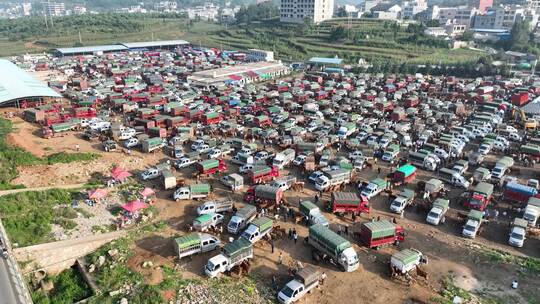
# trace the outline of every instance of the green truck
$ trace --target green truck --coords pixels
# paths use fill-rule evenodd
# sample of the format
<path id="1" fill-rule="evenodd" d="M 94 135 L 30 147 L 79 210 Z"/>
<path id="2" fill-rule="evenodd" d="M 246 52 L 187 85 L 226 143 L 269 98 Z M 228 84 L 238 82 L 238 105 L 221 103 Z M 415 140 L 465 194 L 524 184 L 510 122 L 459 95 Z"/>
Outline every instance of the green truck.
<path id="1" fill-rule="evenodd" d="M 199 199 L 208 197 L 212 190 L 210 184 L 201 183 L 199 184 L 195 184 L 185 187 L 178 188 L 173 194 L 173 199 L 177 201 L 183 200 L 194 199 L 196 200 Z"/>
<path id="2" fill-rule="evenodd" d="M 174 238 L 174 246 L 177 253 L 179 259 L 188 256 L 198 253 L 208 252 L 217 249 L 220 245 L 220 240 L 212 235 L 200 233 L 191 233 L 181 237 Z"/>
<path id="3" fill-rule="evenodd" d="M 247 240 L 253 244 L 255 243 L 270 233 L 273 227 L 273 220 L 267 217 L 261 217 L 256 219 L 251 222 L 246 230 L 242 233 L 241 237 Z"/>
<path id="4" fill-rule="evenodd" d="M 341 269 L 347 272 L 355 271 L 359 266 L 358 256 L 349 241 L 348 241 L 339 235 L 323 225 L 318 224 L 316 225 L 312 225 L 309 229 L 308 243 L 314 248 L 313 255 L 315 260 L 329 259 L 334 265 L 339 265 Z"/>

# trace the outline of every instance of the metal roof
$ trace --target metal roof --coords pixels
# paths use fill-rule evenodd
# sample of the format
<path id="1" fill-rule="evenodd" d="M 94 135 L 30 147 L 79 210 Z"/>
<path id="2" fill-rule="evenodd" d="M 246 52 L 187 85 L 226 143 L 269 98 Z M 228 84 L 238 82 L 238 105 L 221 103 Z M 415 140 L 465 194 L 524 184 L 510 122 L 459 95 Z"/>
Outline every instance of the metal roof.
<path id="1" fill-rule="evenodd" d="M 127 46 L 122 45 L 118 44 L 120 45 L 108 45 L 90 46 L 80 47 L 64 48 L 60 48 L 54 49 L 58 52 L 64 55 L 70 54 L 87 53 L 102 52 L 117 51 L 128 50 Z"/>
<path id="2" fill-rule="evenodd" d="M 339 65 L 341 64 L 343 60 L 338 58 L 328 58 L 316 57 L 312 57 L 309 61 L 310 63 L 325 64 L 330 64 Z"/>
<path id="3" fill-rule="evenodd" d="M 130 49 L 138 48 L 157 47 L 173 46 L 180 45 L 186 45 L 191 44 L 187 41 L 183 40 L 168 40 L 166 41 L 156 41 L 144 42 L 140 42 L 122 43 L 122 45 Z"/>
<path id="4" fill-rule="evenodd" d="M 8 60 L 0 59 L 0 104 L 8 102 L 17 99 L 33 97 L 56 97 L 60 99 L 61 95 L 43 83 L 37 80 Z"/>

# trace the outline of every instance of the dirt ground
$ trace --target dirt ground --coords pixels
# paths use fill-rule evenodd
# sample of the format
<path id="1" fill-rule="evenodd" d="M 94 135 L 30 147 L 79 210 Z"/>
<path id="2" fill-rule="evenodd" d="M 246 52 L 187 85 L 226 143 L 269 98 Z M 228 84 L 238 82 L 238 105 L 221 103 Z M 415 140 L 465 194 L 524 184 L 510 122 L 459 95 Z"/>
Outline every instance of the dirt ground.
<path id="1" fill-rule="evenodd" d="M 404 218 L 397 221 L 407 231 L 406 240 L 397 247 L 387 247 L 377 251 L 368 249 L 347 236 L 359 254 L 361 268 L 353 273 L 345 273 L 330 265 L 324 264 L 319 265 L 328 275 L 325 285 L 304 299 L 301 303 L 431 303 L 441 287 L 441 281 L 448 276 L 454 277 L 456 285 L 468 290 L 510 299 L 501 303 L 538 303 L 540 278 L 522 273 L 518 266 L 493 262 L 480 253 L 483 247 L 503 250 L 515 255 L 540 257 L 540 239 L 527 239 L 523 248 L 517 249 L 506 245 L 509 230 L 508 223 L 516 214 L 511 213 L 488 225 L 481 235 L 472 241 L 460 237 L 461 226 L 457 218 L 457 213 L 466 210 L 457 204 L 455 199 L 462 191 L 454 188 L 451 193 L 451 210 L 444 225 L 432 226 L 425 223 L 425 213 L 418 213 L 408 209 Z M 13 121 L 16 131 L 8 137 L 9 143 L 19 146 L 40 156 L 61 151 L 74 151 L 75 144 L 79 144 L 82 151 L 99 153 L 103 156 L 99 160 L 77 164 L 25 167 L 19 168 L 20 174 L 13 182 L 31 187 L 86 182 L 97 172 L 107 174 L 114 163 L 137 172 L 168 157 L 161 152 L 151 154 L 133 153 L 129 156 L 121 152 L 106 153 L 101 151 L 98 142 L 87 142 L 72 134 L 61 138 L 43 139 L 37 136 L 38 128 L 17 118 Z M 186 233 L 185 226 L 192 221 L 196 214 L 195 209 L 200 202 L 190 201 L 175 202 L 170 199 L 172 191 L 159 191 L 156 206 L 160 211 L 159 218 L 168 224 L 164 231 L 137 241 L 134 248 L 135 255 L 128 261 L 132 268 L 141 272 L 148 283 L 157 284 L 163 279 L 158 266 L 179 264 L 185 278 L 201 278 L 206 260 L 217 253 L 196 255 L 179 262 L 175 260 L 172 237 Z M 280 287 L 288 280 L 287 264 L 297 261 L 312 264 L 310 247 L 302 242 L 307 233 L 307 227 L 280 220 L 276 224 L 287 229 L 295 227 L 299 234 L 298 244 L 286 239 L 276 241 L 274 254 L 267 242 L 260 242 L 256 244 L 253 272 L 270 285 L 272 276 L 276 276 Z M 392 254 L 401 249 L 414 247 L 428 256 L 428 280 L 418 279 L 411 285 L 390 279 L 387 264 Z M 325 213 L 332 224 L 348 225 L 350 231 L 374 217 L 391 218 L 395 216 L 389 212 L 387 195 L 383 194 L 371 200 L 372 213 L 364 216 L 354 224 L 349 220 Z M 306 188 L 301 192 L 286 191 L 286 198 L 295 205 L 301 199 L 313 199 L 315 192 L 313 187 L 306 182 Z M 212 178 L 208 180 L 216 188 L 214 197 L 230 197 L 241 205 L 242 193 L 232 193 L 224 188 L 217 180 Z M 520 168 L 520 178 L 526 178 L 539 172 L 537 168 Z M 361 177 L 367 180 L 376 176 L 377 171 L 361 171 Z M 193 171 L 189 168 L 175 173 L 180 177 L 188 178 Z M 512 280 L 518 278 L 521 286 L 517 291 L 510 288 Z M 432 176 L 421 170 L 416 180 L 427 180 Z M 161 189 L 158 181 L 152 181 L 145 184 L 156 189 Z M 283 251 L 284 265 L 278 265 L 278 254 Z M 153 261 L 154 267 L 142 268 L 144 261 Z M 291 169 L 290 173 L 306 180 L 296 169 Z M 237 172 L 237 166 L 229 164 L 229 173 Z M 389 168 L 382 163 L 382 174 L 389 173 Z M 224 234 L 221 242 L 226 242 L 230 235 Z M 326 193 L 322 201 L 330 199 Z"/>

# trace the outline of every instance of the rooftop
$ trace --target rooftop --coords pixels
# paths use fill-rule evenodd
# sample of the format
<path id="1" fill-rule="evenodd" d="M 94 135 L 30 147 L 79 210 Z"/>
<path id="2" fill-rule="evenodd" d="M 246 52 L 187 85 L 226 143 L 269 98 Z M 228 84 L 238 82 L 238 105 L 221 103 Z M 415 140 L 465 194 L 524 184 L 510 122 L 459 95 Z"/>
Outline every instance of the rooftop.
<path id="1" fill-rule="evenodd" d="M 309 61 L 310 63 L 323 64 L 328 64 L 339 65 L 341 64 L 343 60 L 338 58 L 328 58 L 316 57 L 312 57 Z"/>
<path id="2" fill-rule="evenodd" d="M 129 49 L 126 46 L 122 45 L 100 45 L 98 46 L 88 46 L 82 47 L 62 48 L 58 48 L 55 50 L 63 55 L 77 54 L 84 53 L 104 52 L 115 51 L 120 51 Z"/>
<path id="3" fill-rule="evenodd" d="M 155 47 L 177 46 L 178 45 L 186 45 L 191 44 L 187 41 L 183 40 L 169 40 L 165 41 L 158 41 L 142 42 L 122 43 L 122 45 L 130 49 L 140 48 Z"/>
<path id="4" fill-rule="evenodd" d="M 8 60 L 0 59 L 0 105 L 7 102 L 17 99 L 35 97 L 52 97 L 61 98 L 60 94 L 50 88 L 45 84 L 37 80 Z"/>

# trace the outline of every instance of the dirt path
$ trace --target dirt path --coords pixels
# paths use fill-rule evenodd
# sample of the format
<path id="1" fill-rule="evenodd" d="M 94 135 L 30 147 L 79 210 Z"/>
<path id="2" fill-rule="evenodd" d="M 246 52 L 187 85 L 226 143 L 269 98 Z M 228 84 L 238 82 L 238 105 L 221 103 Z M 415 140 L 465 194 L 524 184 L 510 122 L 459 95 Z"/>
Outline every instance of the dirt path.
<path id="1" fill-rule="evenodd" d="M 43 191 L 53 189 L 71 189 L 82 188 L 86 184 L 80 183 L 76 184 L 64 185 L 52 186 L 40 187 L 28 188 L 18 189 L 6 190 L 0 191 L 0 196 L 3 196 L 11 194 L 18 193 L 33 191 Z"/>

